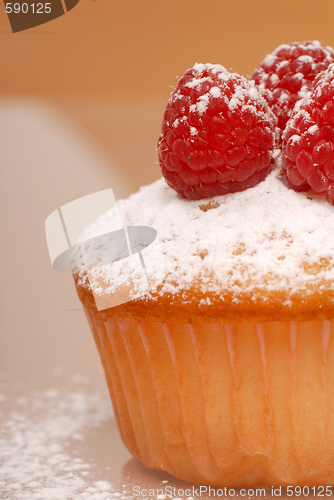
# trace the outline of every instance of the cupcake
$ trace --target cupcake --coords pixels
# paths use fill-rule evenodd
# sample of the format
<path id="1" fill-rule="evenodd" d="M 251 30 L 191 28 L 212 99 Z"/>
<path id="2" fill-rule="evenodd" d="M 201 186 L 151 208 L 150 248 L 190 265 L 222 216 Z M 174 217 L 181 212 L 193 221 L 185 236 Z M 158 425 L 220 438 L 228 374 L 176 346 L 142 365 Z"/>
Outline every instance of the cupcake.
<path id="1" fill-rule="evenodd" d="M 78 294 L 83 304 L 102 362 L 120 433 L 127 449 L 149 468 L 167 471 L 177 477 L 193 483 L 222 487 L 285 486 L 324 486 L 334 484 L 334 426 L 334 216 L 333 207 L 321 194 L 296 192 L 285 185 L 279 168 L 274 169 L 275 120 L 251 84 L 238 80 L 236 86 L 222 69 L 208 65 L 197 65 L 181 83 L 191 92 L 175 90 L 166 113 L 159 142 L 159 159 L 164 177 L 118 204 L 87 228 L 74 255 L 73 273 Z M 111 231 L 117 208 L 125 227 L 147 226 L 155 229 L 160 243 L 149 255 L 150 245 L 141 250 L 141 259 L 134 261 L 123 259 L 111 265 L 99 266 L 108 250 L 106 241 L 92 248 L 89 243 L 97 236 Z M 126 290 L 130 300 L 114 307 L 97 307 L 96 297 L 107 300 Z M 214 100 L 224 96 L 224 84 L 232 91 L 227 108 Z M 231 169 L 235 175 L 219 184 L 220 177 Z M 172 111 L 174 105 L 183 108 L 183 120 Z M 143 287 L 143 265 L 150 262 L 144 273 L 147 287 Z M 182 95 L 190 95 L 185 107 Z M 225 127 L 225 132 L 217 131 L 217 125 Z M 207 112 L 214 123 L 208 126 Z M 198 96 L 198 85 L 204 86 Z M 90 271 L 82 263 L 89 262 Z"/>

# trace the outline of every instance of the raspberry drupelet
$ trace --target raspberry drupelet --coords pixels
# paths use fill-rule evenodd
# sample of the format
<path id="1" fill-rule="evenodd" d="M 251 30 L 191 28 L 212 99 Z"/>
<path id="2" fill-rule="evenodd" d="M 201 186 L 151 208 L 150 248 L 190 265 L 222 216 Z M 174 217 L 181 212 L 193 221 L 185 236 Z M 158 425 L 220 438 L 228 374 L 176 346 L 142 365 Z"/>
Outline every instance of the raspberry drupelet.
<path id="1" fill-rule="evenodd" d="M 193 68 L 188 70 L 179 81 L 168 103 L 164 114 L 161 133 L 158 142 L 158 156 L 162 173 L 168 185 L 174 189 L 182 196 L 189 199 L 200 199 L 222 194 L 244 190 L 255 185 L 266 177 L 272 166 L 272 155 L 275 144 L 277 120 L 256 88 L 254 83 L 235 73 L 229 73 L 222 65 L 196 64 Z"/>
<path id="2" fill-rule="evenodd" d="M 314 82 L 313 90 L 297 104 L 292 116 L 288 122 L 283 136 L 282 165 L 287 183 L 290 187 L 300 191 L 312 189 L 319 193 L 327 193 L 330 201 L 334 203 L 334 81 L 334 63 L 328 69 L 317 76 Z"/>
<path id="3" fill-rule="evenodd" d="M 319 72 L 326 70 L 328 66 L 334 62 L 334 50 L 330 47 L 322 47 L 318 41 L 306 41 L 302 43 L 283 44 L 269 54 L 254 72 L 251 78 L 262 92 L 272 110 L 278 118 L 278 127 L 282 133 L 297 101 L 305 96 L 305 94 L 311 87 L 315 78 Z"/>

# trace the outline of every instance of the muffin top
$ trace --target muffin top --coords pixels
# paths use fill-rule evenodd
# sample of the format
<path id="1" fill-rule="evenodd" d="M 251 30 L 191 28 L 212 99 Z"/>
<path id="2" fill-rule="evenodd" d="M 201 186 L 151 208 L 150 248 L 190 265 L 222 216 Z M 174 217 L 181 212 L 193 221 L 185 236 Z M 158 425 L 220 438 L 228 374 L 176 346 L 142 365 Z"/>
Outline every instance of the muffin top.
<path id="1" fill-rule="evenodd" d="M 74 253 L 73 272 L 79 296 L 85 305 L 94 307 L 93 289 L 95 293 L 113 294 L 130 284 L 135 297 L 142 285 L 142 268 L 140 259 L 133 260 L 123 259 L 111 265 L 93 268 L 100 262 L 105 262 L 108 245 L 86 241 L 112 230 L 112 221 L 118 208 L 124 226 L 150 226 L 158 232 L 150 255 L 149 291 L 144 292 L 141 297 L 105 312 L 130 315 L 159 320 L 169 314 L 178 319 L 228 322 L 250 319 L 256 321 L 327 319 L 334 318 L 334 207 L 320 196 L 313 193 L 299 193 L 287 188 L 282 182 L 279 171 L 275 170 L 263 182 L 243 192 L 231 193 L 203 200 L 190 201 L 183 199 L 165 184 L 163 178 L 141 189 L 127 199 L 118 201 L 116 208 L 105 213 L 86 229 L 80 238 L 81 244 Z M 141 251 L 145 262 L 145 254 L 150 247 Z M 84 254 L 85 267 L 80 265 Z M 88 280 L 87 269 L 91 269 Z"/>

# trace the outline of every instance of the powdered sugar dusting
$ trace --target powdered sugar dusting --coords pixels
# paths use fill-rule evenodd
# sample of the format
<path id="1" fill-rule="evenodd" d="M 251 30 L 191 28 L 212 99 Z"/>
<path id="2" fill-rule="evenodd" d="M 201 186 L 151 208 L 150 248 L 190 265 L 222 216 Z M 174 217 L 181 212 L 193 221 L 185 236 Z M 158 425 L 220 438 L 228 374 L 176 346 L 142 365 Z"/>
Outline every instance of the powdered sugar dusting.
<path id="1" fill-rule="evenodd" d="M 210 81 L 210 78 L 208 77 L 201 77 L 203 78 L 199 78 L 192 81 L 188 82 L 185 86 L 189 88 L 193 88 L 198 86 L 203 83 L 207 81 Z M 199 65 L 195 65 L 194 68 L 198 69 Z M 205 65 L 201 65 L 199 66 L 203 66 Z"/>
<path id="2" fill-rule="evenodd" d="M 198 113 L 201 114 L 202 114 L 206 111 L 208 103 L 209 103 L 209 94 L 205 94 L 205 95 L 199 97 L 196 105 Z"/>
<path id="3" fill-rule="evenodd" d="M 206 83 L 212 83 L 212 76 L 202 76 L 205 72 L 209 70 L 211 74 L 217 76 L 219 81 L 222 85 L 226 82 L 232 81 L 237 77 L 241 84 L 236 87 L 232 97 L 229 101 L 229 108 L 232 110 L 239 106 L 244 106 L 248 98 L 255 100 L 259 98 L 258 90 L 252 81 L 247 81 L 246 79 L 235 73 L 231 73 L 225 68 L 218 64 L 209 64 L 211 63 L 201 64 L 196 63 L 193 68 L 194 72 L 194 78 L 188 81 L 184 85 L 184 87 L 189 89 L 204 88 Z M 196 104 L 192 104 L 189 109 L 200 114 L 205 113 L 210 102 L 210 98 L 218 98 L 222 96 L 222 89 L 217 86 L 213 86 L 206 92 L 199 96 Z M 177 91 L 172 94 L 172 99 L 177 100 L 182 96 Z"/>
<path id="4" fill-rule="evenodd" d="M 212 87 L 209 92 L 210 92 L 210 94 L 214 97 L 220 97 L 221 95 L 221 89 L 220 91 L 219 87 Z"/>
<path id="5" fill-rule="evenodd" d="M 111 418 L 112 414 L 108 395 L 97 391 L 93 393 L 79 389 L 62 391 L 53 389 L 42 391 L 34 391 L 28 395 L 18 397 L 11 405 L 11 411 L 7 413 L 0 411 L 0 484 L 1 500 L 112 500 L 115 496 L 115 488 L 105 479 L 95 481 L 90 478 L 92 465 L 75 455 L 73 443 L 82 443 L 89 432 Z"/>
<path id="6" fill-rule="evenodd" d="M 153 290 L 160 284 L 161 289 L 158 293 L 177 293 L 190 288 L 195 278 L 200 277 L 203 294 L 207 291 L 222 293 L 226 290 L 235 295 L 236 301 L 241 291 L 253 291 L 261 281 L 267 290 L 287 290 L 291 293 L 326 279 L 334 288 L 334 207 L 319 197 L 296 192 L 287 188 L 275 170 L 261 183 L 246 191 L 219 196 L 207 200 L 191 201 L 183 199 L 165 185 L 163 178 L 128 198 L 117 203 L 124 225 L 147 225 L 156 228 L 164 253 L 165 275 L 157 275 Z M 109 283 L 110 292 L 127 283 L 130 277 L 136 284 L 136 269 L 121 262 L 116 273 L 111 266 L 94 270 L 96 278 L 103 274 L 103 279 Z M 94 237 L 103 228 L 106 233 L 113 215 L 111 210 L 101 217 L 84 232 L 85 239 Z M 106 248 L 87 248 L 81 249 L 87 254 L 86 265 L 98 262 Z M 79 271 L 79 283 L 86 284 L 85 271 L 79 267 L 78 254 L 75 271 Z M 325 260 L 329 264 L 316 273 L 312 271 L 312 266 Z"/>
<path id="7" fill-rule="evenodd" d="M 334 63 L 334 50 L 330 47 L 321 47 L 320 41 L 306 41 L 302 43 L 294 43 L 281 45 L 274 50 L 272 54 L 266 56 L 264 60 L 254 72 L 252 76 L 261 91 L 272 109 L 278 118 L 278 124 L 283 133 L 286 124 L 292 112 L 296 102 L 306 96 L 310 89 L 316 76 L 328 68 L 330 64 Z"/>

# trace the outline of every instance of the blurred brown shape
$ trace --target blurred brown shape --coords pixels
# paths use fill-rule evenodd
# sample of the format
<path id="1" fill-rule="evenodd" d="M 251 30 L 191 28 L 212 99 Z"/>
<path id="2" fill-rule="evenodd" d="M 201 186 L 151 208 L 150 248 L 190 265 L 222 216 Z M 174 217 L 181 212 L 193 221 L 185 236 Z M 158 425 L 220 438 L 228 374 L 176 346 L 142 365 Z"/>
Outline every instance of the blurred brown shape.
<path id="1" fill-rule="evenodd" d="M 15 0 L 15 2 L 9 2 L 3 0 L 13 33 L 29 29 L 46 23 L 55 19 L 64 14 L 64 11 L 61 0 L 53 0 L 49 2 L 38 2 L 30 4 L 23 0 Z"/>

